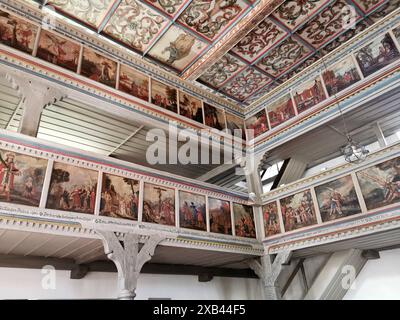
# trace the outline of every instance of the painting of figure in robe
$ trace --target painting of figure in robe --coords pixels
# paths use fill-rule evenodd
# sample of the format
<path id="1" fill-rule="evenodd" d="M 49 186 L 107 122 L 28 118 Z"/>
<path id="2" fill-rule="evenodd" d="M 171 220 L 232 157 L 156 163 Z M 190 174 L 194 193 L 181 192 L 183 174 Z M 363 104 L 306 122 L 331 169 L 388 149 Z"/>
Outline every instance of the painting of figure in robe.
<path id="1" fill-rule="evenodd" d="M 285 231 L 290 231 L 312 225 L 317 223 L 316 215 L 310 189 L 302 192 L 289 196 L 280 200 L 282 216 L 285 229 Z"/>
<path id="2" fill-rule="evenodd" d="M 144 183 L 143 220 L 144 222 L 148 222 L 166 225 L 175 226 L 175 190 L 173 189 L 148 183 Z"/>
<path id="3" fill-rule="evenodd" d="M 94 214 L 96 199 L 96 193 L 98 176 L 98 172 L 96 171 L 67 164 L 55 162 L 53 167 L 46 207 L 45 208 L 83 213 Z"/>
<path id="4" fill-rule="evenodd" d="M 343 177 L 316 187 L 315 190 L 321 215 L 323 222 L 345 217 L 360 213 L 361 213 L 361 209 L 358 200 L 354 185 L 350 175 Z"/>
<path id="5" fill-rule="evenodd" d="M 258 112 L 249 118 L 245 120 L 247 132 L 247 136 L 254 136 L 254 138 L 258 136 L 267 131 L 268 131 L 269 127 L 268 126 L 268 122 L 266 114 L 265 109 L 263 109 Z"/>
<path id="6" fill-rule="evenodd" d="M 275 201 L 270 203 L 269 203 L 262 206 L 263 217 L 264 223 L 265 235 L 266 237 L 281 233 L 278 212 L 277 202 Z"/>
<path id="7" fill-rule="evenodd" d="M 209 197 L 208 200 L 208 207 L 210 223 L 210 231 L 215 233 L 219 233 L 223 234 L 232 235 L 232 226 L 231 215 L 230 204 L 229 202 Z"/>
<path id="8" fill-rule="evenodd" d="M 241 237 L 256 238 L 256 233 L 254 220 L 253 209 L 251 206 L 241 204 L 237 203 L 233 203 L 233 210 L 235 226 L 235 236 Z"/>
<path id="9" fill-rule="evenodd" d="M 100 215 L 136 220 L 138 219 L 139 189 L 139 181 L 127 178 L 104 173 L 102 183 L 102 189 L 100 207 Z"/>
<path id="10" fill-rule="evenodd" d="M 206 220 L 206 201 L 205 196 L 200 195 L 188 192 L 179 191 L 179 217 L 180 227 L 186 228 L 206 231 L 207 227 Z"/>
<path id="11" fill-rule="evenodd" d="M 360 171 L 356 174 L 358 179 L 365 203 L 368 210 L 374 209 L 400 202 L 400 157 L 395 158 Z"/>
<path id="12" fill-rule="evenodd" d="M 72 41 L 66 39 L 57 35 L 46 30 L 42 30 L 40 34 L 39 45 L 38 44 L 37 57 L 59 66 L 70 70 L 76 72 L 77 70 L 81 46 L 80 45 Z"/>
<path id="13" fill-rule="evenodd" d="M 0 150 L 0 201 L 32 206 L 39 206 L 47 164 L 47 160 L 39 158 L 24 155 L 10 151 Z"/>
<path id="14" fill-rule="evenodd" d="M 318 77 L 313 80 L 307 82 L 295 88 L 293 95 L 298 113 L 300 113 L 311 108 L 326 99 L 326 96 L 323 88 L 322 83 L 319 77 Z"/>
<path id="15" fill-rule="evenodd" d="M 204 105 L 205 124 L 208 126 L 222 131 L 226 128 L 225 121 L 225 116 L 224 111 L 218 108 L 212 106 L 204 102 L 203 107 Z"/>
<path id="16" fill-rule="evenodd" d="M 196 121 L 200 123 L 203 123 L 203 115 L 202 102 L 198 99 L 195 98 L 180 91 L 179 92 L 179 109 L 180 115 L 182 115 L 188 118 Z"/>
<path id="17" fill-rule="evenodd" d="M 115 88 L 116 84 L 116 80 L 117 64 L 116 62 L 101 55 L 97 53 L 93 50 L 85 47 L 83 50 L 83 57 L 82 61 L 81 74 L 86 77 L 104 84 Z"/>
<path id="18" fill-rule="evenodd" d="M 151 102 L 156 105 L 163 108 L 171 111 L 177 113 L 177 90 L 174 88 L 152 79 L 151 82 L 152 86 L 151 87 Z"/>
<path id="19" fill-rule="evenodd" d="M 119 90 L 129 94 L 145 101 L 149 101 L 149 77 L 142 74 L 136 71 L 135 70 L 124 65 L 121 65 L 120 71 L 119 86 Z"/>
<path id="20" fill-rule="evenodd" d="M 400 56 L 399 52 L 394 42 L 389 33 L 383 35 L 376 38 L 370 43 L 358 51 L 357 51 L 355 55 L 358 63 L 363 74 L 366 77 L 390 64 L 398 59 Z"/>
<path id="21" fill-rule="evenodd" d="M 270 121 L 271 129 L 287 121 L 296 115 L 293 107 L 293 103 L 290 94 L 287 94 L 267 106 L 269 121 Z"/>
<path id="22" fill-rule="evenodd" d="M 343 60 L 327 68 L 327 70 L 323 72 L 323 79 L 327 90 L 329 95 L 332 96 L 349 87 L 361 79 L 360 75 L 353 60 L 351 55 Z"/>
<path id="23" fill-rule="evenodd" d="M 225 113 L 226 118 L 227 128 L 227 132 L 232 135 L 239 137 L 241 136 L 243 140 L 246 140 L 246 133 L 244 119 L 241 118 L 228 112 Z"/>
<path id="24" fill-rule="evenodd" d="M 17 17 L 6 12 L 0 10 L 0 41 L 1 43 L 14 48 L 21 51 L 31 54 L 33 51 L 36 38 L 38 30 L 37 26 Z"/>

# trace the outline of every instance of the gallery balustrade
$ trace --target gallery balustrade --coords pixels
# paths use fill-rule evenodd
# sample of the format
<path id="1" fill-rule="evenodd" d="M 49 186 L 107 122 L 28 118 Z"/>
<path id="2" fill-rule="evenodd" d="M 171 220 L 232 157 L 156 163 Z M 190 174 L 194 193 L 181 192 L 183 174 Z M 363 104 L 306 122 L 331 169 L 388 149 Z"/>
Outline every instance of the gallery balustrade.
<path id="1" fill-rule="evenodd" d="M 400 193 L 400 144 L 398 142 L 370 154 L 364 162 L 357 164 L 347 163 L 283 186 L 264 194 L 262 210 L 264 230 L 264 244 L 272 252 L 290 248 L 299 248 L 361 235 L 365 231 L 370 232 L 376 228 L 382 232 L 382 224 L 386 224 L 383 228 L 395 226 L 400 219 L 399 211 Z M 388 221 L 394 221 L 392 226 Z"/>

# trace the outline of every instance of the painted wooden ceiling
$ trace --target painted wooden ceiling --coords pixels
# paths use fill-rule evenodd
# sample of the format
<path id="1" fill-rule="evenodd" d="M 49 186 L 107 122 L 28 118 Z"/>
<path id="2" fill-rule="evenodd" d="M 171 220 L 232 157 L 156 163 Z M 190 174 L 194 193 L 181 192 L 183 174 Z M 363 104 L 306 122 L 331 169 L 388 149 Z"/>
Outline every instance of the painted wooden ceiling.
<path id="1" fill-rule="evenodd" d="M 191 66 L 206 63 L 196 82 L 202 87 L 206 86 L 215 93 L 238 102 L 244 106 L 253 102 L 338 47 L 400 6 L 400 0 L 291 0 L 270 2 L 277 5 L 269 15 L 263 17 L 259 23 L 252 25 L 248 32 L 236 32 L 240 36 L 228 50 L 221 43 L 230 31 L 234 36 L 235 26 L 240 26 L 240 22 L 260 8 L 259 4 L 267 2 L 262 0 L 173 0 L 50 0 L 45 3 L 61 13 L 85 25 L 103 35 L 158 63 L 163 67 L 186 78 Z M 226 50 L 211 62 L 207 57 L 208 52 L 219 50 Z"/>

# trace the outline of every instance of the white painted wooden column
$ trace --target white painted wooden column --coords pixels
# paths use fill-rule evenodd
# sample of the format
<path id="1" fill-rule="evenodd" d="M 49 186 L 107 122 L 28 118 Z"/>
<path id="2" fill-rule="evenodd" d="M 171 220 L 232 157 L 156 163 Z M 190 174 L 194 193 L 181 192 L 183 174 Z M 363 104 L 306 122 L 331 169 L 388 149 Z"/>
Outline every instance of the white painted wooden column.
<path id="1" fill-rule="evenodd" d="M 105 252 L 108 258 L 113 261 L 117 268 L 118 274 L 118 284 L 119 294 L 118 299 L 123 300 L 133 300 L 136 295 L 135 290 L 136 292 L 137 283 L 140 272 L 144 264 L 151 259 L 158 244 L 165 239 L 165 236 L 158 234 L 150 235 L 149 237 L 144 243 L 141 249 L 139 250 L 140 235 L 135 233 L 126 233 L 121 241 L 114 232 L 109 231 L 97 230 L 97 233 L 101 236 L 103 243 Z"/>
<path id="2" fill-rule="evenodd" d="M 284 268 L 289 264 L 292 253 L 291 251 L 285 251 L 277 254 L 274 260 L 272 261 L 272 255 L 264 255 L 261 259 L 261 263 L 255 259 L 247 261 L 248 266 L 255 272 L 262 282 L 264 291 L 264 296 L 266 300 L 281 300 L 281 288 L 279 287 L 278 280 L 279 275 L 283 272 Z"/>

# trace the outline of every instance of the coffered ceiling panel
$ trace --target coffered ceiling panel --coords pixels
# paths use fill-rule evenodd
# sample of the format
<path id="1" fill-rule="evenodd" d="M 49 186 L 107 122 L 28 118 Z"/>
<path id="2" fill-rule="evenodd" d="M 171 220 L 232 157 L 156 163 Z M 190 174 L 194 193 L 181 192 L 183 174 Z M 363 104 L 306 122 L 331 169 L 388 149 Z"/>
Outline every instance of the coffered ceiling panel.
<path id="1" fill-rule="evenodd" d="M 212 87 L 217 88 L 221 87 L 223 84 L 246 67 L 246 64 L 239 59 L 229 54 L 226 54 L 216 63 L 203 74 L 200 78 L 201 81 L 212 86 Z"/>
<path id="2" fill-rule="evenodd" d="M 110 18 L 103 31 L 107 34 L 133 48 L 142 52 L 146 50 L 149 46 L 168 24 L 169 20 L 149 7 L 135 0 L 123 0 L 116 11 Z"/>
<path id="3" fill-rule="evenodd" d="M 253 68 L 249 67 L 249 68 L 242 72 L 232 80 L 223 87 L 223 91 L 229 95 L 239 100 L 243 100 L 255 92 L 261 87 L 265 85 L 270 82 L 271 82 L 270 78 L 258 71 Z"/>
<path id="4" fill-rule="evenodd" d="M 298 33 L 301 37 L 315 48 L 319 48 L 339 34 L 353 25 L 362 17 L 343 0 L 338 0 L 324 10 L 302 28 Z"/>
<path id="5" fill-rule="evenodd" d="M 215 0 L 211 1 L 197 0 L 193 0 L 181 15 L 178 20 L 180 22 L 207 39 L 212 40 L 219 36 L 226 28 L 228 26 L 232 23 L 248 8 L 248 4 L 242 0 Z"/>
<path id="6" fill-rule="evenodd" d="M 284 38 L 288 34 L 285 30 L 270 19 L 266 18 L 259 24 L 247 35 L 232 49 L 232 51 L 248 62 L 252 62 Z"/>
<path id="7" fill-rule="evenodd" d="M 65 14 L 73 17 L 93 27 L 98 28 L 112 8 L 119 1 L 113 0 L 51 0 L 46 3 L 51 6 Z"/>

